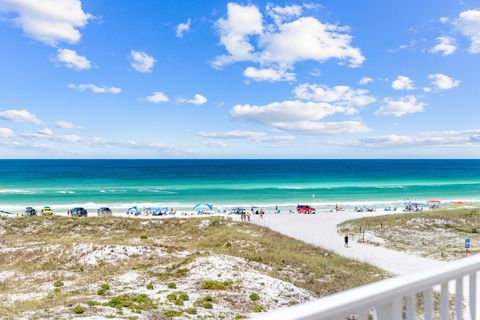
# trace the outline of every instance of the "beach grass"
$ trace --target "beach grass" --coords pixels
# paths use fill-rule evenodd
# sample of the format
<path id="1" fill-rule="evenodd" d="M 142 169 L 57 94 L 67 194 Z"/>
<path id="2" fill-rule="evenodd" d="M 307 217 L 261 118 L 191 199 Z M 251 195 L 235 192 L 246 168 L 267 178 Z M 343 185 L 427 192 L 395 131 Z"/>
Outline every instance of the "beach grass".
<path id="1" fill-rule="evenodd" d="M 179 218 L 155 220 L 149 219 L 130 219 L 118 217 L 80 218 L 54 216 L 0 219 L 1 244 L 3 248 L 15 247 L 23 250 L 0 250 L 0 271 L 13 271 L 28 274 L 46 273 L 51 274 L 52 294 L 36 299 L 13 303 L 0 302 L 0 317 L 13 318 L 25 312 L 64 307 L 70 309 L 81 303 L 85 305 L 93 298 L 110 294 L 111 289 L 102 290 L 102 295 L 96 294 L 103 283 L 109 283 L 114 276 L 134 270 L 149 275 L 153 280 L 162 282 L 168 290 L 176 290 L 169 286 L 193 271 L 185 267 L 200 257 L 215 255 L 226 255 L 245 259 L 255 265 L 268 266 L 268 276 L 289 282 L 310 292 L 315 296 L 320 297 L 385 278 L 387 274 L 375 267 L 338 256 L 330 252 L 293 239 L 259 226 L 237 222 L 221 217 L 199 218 Z M 73 247 L 80 244 L 136 246 L 160 249 L 167 253 L 161 257 L 148 256 L 123 260 L 115 264 L 103 263 L 88 265 L 78 263 Z M 223 294 L 236 290 L 235 284 L 218 279 L 212 275 L 213 279 L 206 279 L 198 284 L 198 289 Z M 9 294 L 17 289 L 21 292 L 39 284 L 33 275 L 21 284 L 13 279 L 0 283 L 0 294 Z M 67 283 L 97 284 L 93 287 L 76 290 L 68 289 Z M 249 310 L 254 307 L 247 292 L 244 298 L 253 305 L 245 307 Z M 65 283 L 65 287 L 54 287 L 61 282 Z M 261 298 L 263 292 L 257 292 Z M 292 304 L 297 302 L 292 297 Z M 58 273 L 63 277 L 58 279 Z M 140 284 L 145 289 L 146 284 Z M 91 312 L 92 307 L 85 312 Z"/>
<path id="2" fill-rule="evenodd" d="M 458 209 L 451 209 L 447 208 L 408 213 L 402 213 L 356 219 L 343 222 L 338 229 L 341 234 L 348 234 L 358 241 L 364 241 L 373 245 L 380 245 L 397 250 L 413 252 L 421 255 L 443 260 L 451 260 L 463 257 L 467 254 L 464 245 L 465 239 L 471 239 L 472 246 L 469 250 L 469 254 L 480 253 L 480 208 Z"/>

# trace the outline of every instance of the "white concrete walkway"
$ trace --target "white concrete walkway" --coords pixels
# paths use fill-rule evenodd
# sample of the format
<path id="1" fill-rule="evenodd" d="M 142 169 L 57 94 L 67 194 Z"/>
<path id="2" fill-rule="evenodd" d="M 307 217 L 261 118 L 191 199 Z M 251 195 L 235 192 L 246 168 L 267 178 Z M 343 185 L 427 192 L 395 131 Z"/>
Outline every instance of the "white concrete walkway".
<path id="1" fill-rule="evenodd" d="M 265 214 L 262 219 L 254 214 L 251 218 L 253 223 L 267 227 L 282 234 L 331 251 L 343 256 L 374 265 L 394 275 L 402 275 L 441 265 L 443 262 L 381 247 L 374 246 L 351 242 L 349 248 L 344 248 L 344 241 L 343 236 L 337 233 L 337 225 L 347 220 L 355 219 L 367 216 L 384 215 L 386 212 L 370 213 L 364 213 L 343 212 L 339 213 L 318 213 L 314 215 L 294 214 Z"/>

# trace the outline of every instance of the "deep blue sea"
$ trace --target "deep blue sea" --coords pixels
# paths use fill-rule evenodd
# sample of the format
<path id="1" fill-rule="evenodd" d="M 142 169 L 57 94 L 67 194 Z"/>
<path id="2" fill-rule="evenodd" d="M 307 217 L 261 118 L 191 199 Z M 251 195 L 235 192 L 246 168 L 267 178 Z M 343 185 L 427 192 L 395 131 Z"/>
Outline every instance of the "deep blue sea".
<path id="1" fill-rule="evenodd" d="M 129 205 L 151 203 L 188 207 L 200 202 L 207 202 L 219 205 L 247 204 L 254 205 L 279 205 L 303 203 L 324 203 L 366 201 L 391 201 L 409 198 L 423 200 L 432 197 L 443 199 L 480 199 L 480 160 L 0 160 L 0 207 L 7 205 L 52 205 L 85 203 Z"/>

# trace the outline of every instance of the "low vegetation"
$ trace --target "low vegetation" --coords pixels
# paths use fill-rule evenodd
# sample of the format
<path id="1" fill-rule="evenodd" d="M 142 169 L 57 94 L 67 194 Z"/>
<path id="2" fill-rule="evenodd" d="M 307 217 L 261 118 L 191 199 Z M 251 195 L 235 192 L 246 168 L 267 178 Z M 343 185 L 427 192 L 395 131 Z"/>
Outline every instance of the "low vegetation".
<path id="1" fill-rule="evenodd" d="M 480 209 L 459 209 L 453 210 L 441 209 L 410 213 L 405 213 L 363 218 L 344 222 L 339 227 L 339 233 L 348 234 L 357 241 L 373 245 L 386 247 L 397 250 L 413 252 L 420 255 L 443 260 L 452 260 L 466 256 L 465 239 L 470 239 L 471 247 L 468 253 L 473 254 L 480 253 Z"/>
<path id="2" fill-rule="evenodd" d="M 72 313 L 103 319 L 120 317 L 149 319 L 187 317 L 235 319 L 252 313 L 290 305 L 291 301 L 300 302 L 385 278 L 386 274 L 374 267 L 347 259 L 255 225 L 234 222 L 226 218 L 131 219 L 111 217 L 81 219 L 77 218 L 54 216 L 50 217 L 0 218 L 0 318 L 63 318 Z"/>

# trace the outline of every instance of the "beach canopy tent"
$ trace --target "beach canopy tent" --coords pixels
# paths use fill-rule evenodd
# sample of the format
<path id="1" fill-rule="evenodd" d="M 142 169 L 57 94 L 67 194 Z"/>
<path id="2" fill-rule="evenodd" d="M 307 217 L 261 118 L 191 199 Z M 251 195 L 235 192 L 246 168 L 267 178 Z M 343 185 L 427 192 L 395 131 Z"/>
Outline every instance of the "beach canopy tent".
<path id="1" fill-rule="evenodd" d="M 438 199 L 433 198 L 428 200 L 427 199 L 427 203 L 438 203 L 442 202 Z"/>
<path id="2" fill-rule="evenodd" d="M 168 214 L 168 208 L 166 207 L 148 207 L 147 209 L 146 207 L 144 211 L 148 214 L 150 214 L 154 216 L 164 215 Z"/>
<path id="3" fill-rule="evenodd" d="M 199 211 L 212 210 L 213 208 L 213 204 L 205 203 L 199 203 L 193 207 L 193 210 Z"/>
<path id="4" fill-rule="evenodd" d="M 466 203 L 463 201 L 454 201 L 451 203 L 458 205 L 462 205 Z"/>
<path id="5" fill-rule="evenodd" d="M 127 210 L 127 214 L 140 215 L 141 213 L 141 211 L 137 206 L 133 206 L 135 207 L 132 207 Z"/>

